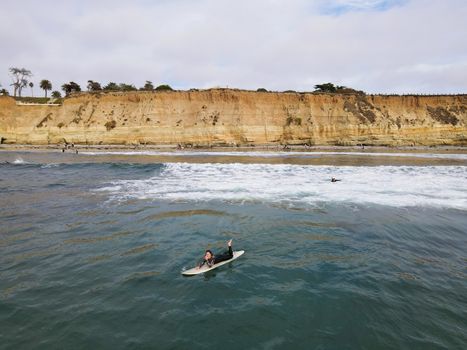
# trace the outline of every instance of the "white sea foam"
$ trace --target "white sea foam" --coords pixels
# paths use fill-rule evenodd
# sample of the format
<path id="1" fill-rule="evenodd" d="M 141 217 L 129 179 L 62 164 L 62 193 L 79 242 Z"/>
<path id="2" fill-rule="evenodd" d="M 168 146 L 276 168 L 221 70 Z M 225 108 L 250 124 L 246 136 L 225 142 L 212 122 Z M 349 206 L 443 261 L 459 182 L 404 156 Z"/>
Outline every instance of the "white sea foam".
<path id="1" fill-rule="evenodd" d="M 41 168 L 46 169 L 51 168 L 55 168 L 60 166 L 60 163 L 49 163 L 41 165 Z"/>
<path id="2" fill-rule="evenodd" d="M 252 164 L 218 164 L 168 163 L 152 177 L 144 179 L 116 181 L 98 190 L 110 193 L 110 198 L 119 200 L 131 198 L 194 201 L 209 201 L 213 200 L 241 202 L 246 201 L 256 201 L 272 203 L 294 203 L 307 206 L 312 206 L 322 202 L 366 203 L 393 206 L 432 206 L 454 208 L 467 210 L 467 166 L 431 166 L 423 167 L 401 166 L 356 167 L 346 166 L 315 166 Z M 335 183 L 330 181 L 333 176 L 343 181 Z"/>
<path id="3" fill-rule="evenodd" d="M 20 157 L 16 158 L 13 162 L 13 164 L 25 164 L 25 161 Z"/>
<path id="4" fill-rule="evenodd" d="M 293 151 L 277 151 L 273 152 L 269 151 L 246 151 L 242 152 L 238 151 L 107 151 L 103 152 L 81 152 L 82 155 L 102 156 L 107 155 L 127 155 L 162 156 L 179 156 L 183 157 L 190 156 L 202 156 L 207 157 L 220 156 L 243 157 L 305 157 L 328 156 L 354 156 L 377 157 L 411 157 L 418 158 L 441 159 L 452 159 L 467 160 L 467 154 L 441 153 L 421 153 L 407 152 L 403 153 L 381 152 L 356 152 L 314 151 L 305 151 L 301 152 Z"/>

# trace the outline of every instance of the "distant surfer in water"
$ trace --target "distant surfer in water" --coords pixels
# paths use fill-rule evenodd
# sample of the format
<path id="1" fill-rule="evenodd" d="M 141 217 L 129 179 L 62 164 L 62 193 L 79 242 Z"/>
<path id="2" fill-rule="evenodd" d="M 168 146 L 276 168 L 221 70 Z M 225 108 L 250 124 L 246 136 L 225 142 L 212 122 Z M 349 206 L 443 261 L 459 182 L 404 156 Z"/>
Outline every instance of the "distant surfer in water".
<path id="1" fill-rule="evenodd" d="M 212 251 L 210 250 L 206 250 L 201 264 L 199 264 L 198 268 L 200 268 L 205 264 L 207 264 L 207 266 L 211 267 L 216 264 L 233 258 L 232 242 L 231 238 L 227 243 L 228 247 L 228 251 L 227 251 L 222 254 L 218 255 L 214 255 Z"/>
<path id="2" fill-rule="evenodd" d="M 339 179 L 335 179 L 337 178 L 332 177 L 331 182 L 337 182 L 342 180 Z"/>

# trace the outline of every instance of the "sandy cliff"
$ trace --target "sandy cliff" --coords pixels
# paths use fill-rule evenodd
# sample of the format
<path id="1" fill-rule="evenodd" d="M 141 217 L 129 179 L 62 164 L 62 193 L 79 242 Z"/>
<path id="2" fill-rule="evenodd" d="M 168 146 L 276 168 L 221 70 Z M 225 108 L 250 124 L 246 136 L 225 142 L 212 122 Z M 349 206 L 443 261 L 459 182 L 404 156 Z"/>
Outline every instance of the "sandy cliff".
<path id="1" fill-rule="evenodd" d="M 107 93 L 103 94 L 81 94 L 65 99 L 63 106 L 31 105 L 19 105 L 10 97 L 0 97 L 0 138 L 6 143 L 45 144 L 49 143 L 72 142 L 79 144 L 191 144 L 195 146 L 219 145 L 308 144 L 313 145 L 353 145 L 362 143 L 368 145 L 467 145 L 467 95 L 447 96 L 401 96 L 314 94 L 257 92 L 222 89 L 196 91 Z"/>

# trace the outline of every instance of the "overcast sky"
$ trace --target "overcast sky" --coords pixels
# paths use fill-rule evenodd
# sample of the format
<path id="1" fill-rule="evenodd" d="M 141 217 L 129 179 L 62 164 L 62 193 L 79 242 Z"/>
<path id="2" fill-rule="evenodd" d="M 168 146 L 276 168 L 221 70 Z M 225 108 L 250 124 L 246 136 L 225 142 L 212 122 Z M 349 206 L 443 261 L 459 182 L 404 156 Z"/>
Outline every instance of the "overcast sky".
<path id="1" fill-rule="evenodd" d="M 25 67 L 34 73 L 33 81 L 37 86 L 42 78 L 51 80 L 55 91 L 65 82 L 76 81 L 84 87 L 90 78 L 105 84 L 110 81 L 130 83 L 140 87 L 149 79 L 156 85 L 167 83 L 176 89 L 205 88 L 218 86 L 251 89 L 262 87 L 273 90 L 312 91 L 315 84 L 331 82 L 375 93 L 467 93 L 467 0 L 130 0 L 70 0 L 66 1 L 2 0 L 0 8 L 0 85 L 10 89 L 9 67 Z M 22 95 L 31 94 L 28 88 Z M 36 88 L 35 95 L 43 93 Z"/>

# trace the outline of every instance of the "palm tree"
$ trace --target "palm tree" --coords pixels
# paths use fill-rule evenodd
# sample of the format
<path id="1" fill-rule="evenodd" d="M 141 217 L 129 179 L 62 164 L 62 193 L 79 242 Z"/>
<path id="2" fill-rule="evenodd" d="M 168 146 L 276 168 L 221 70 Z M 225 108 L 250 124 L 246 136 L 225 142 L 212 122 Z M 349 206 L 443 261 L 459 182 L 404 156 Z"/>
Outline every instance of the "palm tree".
<path id="1" fill-rule="evenodd" d="M 45 97 L 47 97 L 47 92 L 48 90 L 52 90 L 52 86 L 51 81 L 43 79 L 45 80 L 41 80 L 40 84 L 40 88 L 44 90 L 45 92 Z"/>
<path id="2" fill-rule="evenodd" d="M 31 96 L 34 97 L 33 92 L 33 86 L 34 86 L 33 82 L 29 82 L 29 86 L 31 89 Z"/>

